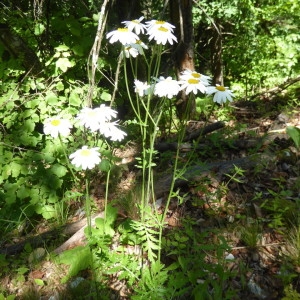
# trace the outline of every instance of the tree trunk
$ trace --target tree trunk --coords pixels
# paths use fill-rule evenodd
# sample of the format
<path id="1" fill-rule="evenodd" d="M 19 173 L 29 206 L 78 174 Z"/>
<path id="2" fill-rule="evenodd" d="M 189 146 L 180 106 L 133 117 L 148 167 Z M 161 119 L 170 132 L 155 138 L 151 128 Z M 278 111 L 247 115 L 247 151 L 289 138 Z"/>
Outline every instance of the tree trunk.
<path id="1" fill-rule="evenodd" d="M 177 76 L 179 78 L 181 72 L 187 69 L 194 70 L 194 54 L 193 31 L 193 25 L 192 14 L 193 0 L 170 0 L 170 11 L 171 23 L 176 26 L 175 34 L 178 39 L 178 44 L 176 44 L 173 50 L 175 64 Z M 178 116 L 182 119 L 186 118 L 186 119 L 190 118 L 195 110 L 195 99 L 187 96 L 183 90 L 178 96 L 177 107 L 177 112 Z"/>
<path id="2" fill-rule="evenodd" d="M 211 53 L 211 65 L 213 77 L 213 84 L 216 84 L 223 85 L 223 76 L 222 49 L 222 27 L 218 22 L 216 19 L 214 25 L 212 28 L 212 38 L 210 43 Z"/>
<path id="3" fill-rule="evenodd" d="M 0 24 L 0 40 L 4 45 L 7 50 L 16 58 L 22 58 L 22 63 L 26 71 L 33 75 L 38 76 L 42 71 L 42 66 L 37 56 L 33 50 L 24 42 L 22 38 L 11 31 L 9 27 L 5 24 Z"/>

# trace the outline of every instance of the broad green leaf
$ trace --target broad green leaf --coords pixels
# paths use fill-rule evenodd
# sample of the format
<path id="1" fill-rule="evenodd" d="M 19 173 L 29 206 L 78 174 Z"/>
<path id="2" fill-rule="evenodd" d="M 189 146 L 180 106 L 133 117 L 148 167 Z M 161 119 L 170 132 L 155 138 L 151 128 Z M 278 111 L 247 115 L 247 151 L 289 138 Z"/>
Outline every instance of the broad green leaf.
<path id="1" fill-rule="evenodd" d="M 57 258 L 58 262 L 61 263 L 65 264 L 70 265 L 70 268 L 67 276 L 62 279 L 62 283 L 63 283 L 67 282 L 69 278 L 75 276 L 82 270 L 84 270 L 90 267 L 92 260 L 91 253 L 89 247 L 86 247 L 80 246 L 73 249 L 65 251 Z"/>
<path id="2" fill-rule="evenodd" d="M 117 218 L 117 208 L 113 207 L 112 205 L 108 205 L 107 207 L 106 216 L 106 222 L 111 225 L 113 225 Z"/>
<path id="3" fill-rule="evenodd" d="M 24 126 L 24 130 L 25 128 L 27 132 L 33 132 L 35 127 L 35 122 L 31 119 L 27 119 L 26 121 L 25 119 Z"/>
<path id="4" fill-rule="evenodd" d="M 61 177 L 65 176 L 65 175 L 68 171 L 66 167 L 62 165 L 58 164 L 54 164 L 51 168 L 51 172 L 54 172 L 52 173 L 56 175 L 56 176 L 60 178 Z"/>
<path id="5" fill-rule="evenodd" d="M 58 197 L 55 191 L 51 191 L 46 197 L 47 197 L 47 203 L 51 203 L 53 204 L 58 202 Z"/>
<path id="6" fill-rule="evenodd" d="M 56 62 L 56 67 L 63 71 L 64 72 L 65 72 L 70 68 L 73 66 L 73 65 L 70 60 L 66 57 L 60 57 Z"/>
<path id="7" fill-rule="evenodd" d="M 286 129 L 287 134 L 291 137 L 295 144 L 297 149 L 299 149 L 300 147 L 300 129 L 296 127 L 292 126 L 288 126 Z"/>
<path id="8" fill-rule="evenodd" d="M 72 91 L 69 97 L 69 101 L 70 105 L 78 107 L 79 106 L 82 104 L 82 100 L 80 98 L 78 94 L 73 91 Z"/>
<path id="9" fill-rule="evenodd" d="M 60 80 L 56 85 L 56 89 L 59 91 L 63 91 L 64 89 L 64 85 Z"/>
<path id="10" fill-rule="evenodd" d="M 84 49 L 82 45 L 78 44 L 79 45 L 74 45 L 76 46 L 72 47 L 72 51 L 77 55 L 79 56 L 83 56 L 84 54 Z"/>
<path id="11" fill-rule="evenodd" d="M 44 32 L 45 28 L 45 26 L 43 24 L 39 23 L 37 25 L 36 23 L 34 30 L 34 34 L 38 36 L 39 35 L 40 35 Z"/>
<path id="12" fill-rule="evenodd" d="M 75 20 L 71 20 L 68 25 L 70 32 L 75 36 L 79 37 L 81 34 L 82 29 L 80 23 Z"/>
<path id="13" fill-rule="evenodd" d="M 17 269 L 17 273 L 23 275 L 29 271 L 30 270 L 26 267 L 21 267 Z"/>
<path id="14" fill-rule="evenodd" d="M 41 214 L 42 214 L 43 218 L 48 219 L 55 218 L 57 214 L 54 206 L 50 205 L 43 205 L 36 207 L 36 213 Z"/>
<path id="15" fill-rule="evenodd" d="M 44 286 L 44 281 L 40 279 L 34 279 L 35 283 L 40 286 Z"/>
<path id="16" fill-rule="evenodd" d="M 31 108 L 32 109 L 38 106 L 40 101 L 39 99 L 35 99 L 33 100 L 28 101 L 23 105 L 27 108 Z M 31 112 L 32 114 L 32 111 Z"/>
<path id="17" fill-rule="evenodd" d="M 52 105 L 56 105 L 58 103 L 58 99 L 57 95 L 52 92 L 48 92 L 46 96 L 46 100 L 47 104 Z"/>
<path id="18" fill-rule="evenodd" d="M 31 204 L 37 204 L 40 200 L 40 192 L 38 188 L 31 188 L 29 193 L 30 201 Z"/>
<path id="19" fill-rule="evenodd" d="M 14 161 L 12 161 L 10 166 L 11 172 L 11 176 L 15 178 L 18 177 L 21 172 L 21 168 L 20 164 Z"/>
<path id="20" fill-rule="evenodd" d="M 110 161 L 106 159 L 102 159 L 99 166 L 101 171 L 106 172 L 108 172 L 110 170 L 111 166 Z"/>
<path id="21" fill-rule="evenodd" d="M 108 93 L 104 91 L 104 93 L 103 91 L 100 97 L 102 100 L 107 101 L 111 101 L 111 96 L 112 98 L 111 94 Z"/>
<path id="22" fill-rule="evenodd" d="M 24 199 L 30 196 L 30 190 L 27 186 L 26 188 L 24 185 L 22 187 L 21 185 L 17 192 L 17 197 L 20 199 Z"/>
<path id="23" fill-rule="evenodd" d="M 63 44 L 64 45 L 59 45 L 59 46 L 55 48 L 58 52 L 67 51 L 69 50 L 69 47 Z"/>
<path id="24" fill-rule="evenodd" d="M 10 205 L 16 202 L 16 194 L 14 192 L 10 191 L 11 192 L 7 192 L 5 195 L 5 200 L 8 205 Z"/>

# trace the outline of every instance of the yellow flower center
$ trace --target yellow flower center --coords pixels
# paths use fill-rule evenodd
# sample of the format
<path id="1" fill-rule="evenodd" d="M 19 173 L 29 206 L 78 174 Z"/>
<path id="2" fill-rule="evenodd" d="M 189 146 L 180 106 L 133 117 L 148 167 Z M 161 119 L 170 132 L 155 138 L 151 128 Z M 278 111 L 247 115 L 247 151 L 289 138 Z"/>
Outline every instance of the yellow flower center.
<path id="1" fill-rule="evenodd" d="M 118 31 L 121 32 L 128 32 L 129 31 L 128 28 L 118 28 Z"/>
<path id="2" fill-rule="evenodd" d="M 81 149 L 81 154 L 80 152 L 81 156 L 87 157 L 90 156 L 91 152 L 90 154 L 90 150 L 86 149 L 82 150 Z"/>
<path id="3" fill-rule="evenodd" d="M 191 73 L 191 76 L 195 78 L 200 78 L 201 76 L 202 75 L 196 72 L 192 72 L 194 73 Z"/>
<path id="4" fill-rule="evenodd" d="M 216 86 L 216 89 L 219 91 L 223 92 L 227 89 L 223 86 Z"/>
<path id="5" fill-rule="evenodd" d="M 155 23 L 155 24 L 160 25 L 162 25 L 166 23 L 165 21 L 157 20 Z"/>
<path id="6" fill-rule="evenodd" d="M 137 20 L 133 20 L 130 22 L 138 24 L 140 23 L 140 21 L 136 19 Z"/>
<path id="7" fill-rule="evenodd" d="M 166 28 L 162 26 L 158 28 L 158 30 L 163 32 L 167 32 L 170 31 Z"/>
<path id="8" fill-rule="evenodd" d="M 51 125 L 55 126 L 59 126 L 61 122 L 59 119 L 55 119 L 51 121 Z"/>
<path id="9" fill-rule="evenodd" d="M 188 80 L 188 83 L 191 84 L 198 84 L 199 82 L 199 80 L 197 79 L 192 78 Z"/>

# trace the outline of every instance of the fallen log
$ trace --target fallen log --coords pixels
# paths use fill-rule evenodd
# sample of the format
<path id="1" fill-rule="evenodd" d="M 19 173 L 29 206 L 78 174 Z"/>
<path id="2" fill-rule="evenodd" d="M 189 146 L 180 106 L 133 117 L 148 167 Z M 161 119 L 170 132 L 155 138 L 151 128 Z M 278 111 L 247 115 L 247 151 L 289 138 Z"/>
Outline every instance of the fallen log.
<path id="1" fill-rule="evenodd" d="M 27 238 L 20 242 L 16 244 L 10 245 L 6 247 L 0 248 L 0 254 L 11 255 L 15 255 L 22 252 L 27 244 L 30 244 L 32 248 L 36 248 L 44 245 L 52 241 L 58 237 L 64 237 L 62 236 L 68 237 L 75 234 L 81 230 L 83 231 L 87 224 L 87 219 L 85 218 L 73 223 L 67 224 L 61 227 Z M 75 239 L 73 238 L 69 244 L 67 243 L 69 240 L 59 247 L 53 251 L 56 253 L 60 253 L 60 251 L 63 251 L 69 247 L 70 247 L 70 243 Z M 105 213 L 101 212 L 92 217 L 92 223 L 97 218 L 102 218 Z"/>
<path id="2" fill-rule="evenodd" d="M 180 187 L 185 186 L 192 183 L 201 181 L 204 177 L 209 176 L 216 178 L 219 181 L 221 181 L 223 175 L 229 173 L 233 170 L 235 166 L 240 168 L 244 170 L 248 170 L 263 162 L 267 164 L 271 162 L 275 158 L 271 155 L 263 154 L 255 154 L 247 157 L 239 158 L 229 161 L 223 161 L 208 163 L 203 163 L 196 166 L 188 167 L 181 177 L 175 180 L 174 188 L 176 189 Z M 169 193 L 173 179 L 173 175 L 165 175 L 157 180 L 154 186 L 154 189 L 156 197 L 159 198 Z"/>

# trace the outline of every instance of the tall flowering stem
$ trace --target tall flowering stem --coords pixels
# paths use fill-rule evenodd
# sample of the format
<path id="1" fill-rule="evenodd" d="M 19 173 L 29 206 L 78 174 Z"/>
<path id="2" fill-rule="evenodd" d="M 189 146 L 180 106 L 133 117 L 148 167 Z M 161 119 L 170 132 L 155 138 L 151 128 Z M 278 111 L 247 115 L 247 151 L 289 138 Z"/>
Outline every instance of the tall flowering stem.
<path id="1" fill-rule="evenodd" d="M 89 190 L 90 181 L 89 178 L 89 174 L 85 174 L 87 175 L 85 181 L 85 208 L 87 220 L 87 233 L 90 238 L 91 234 L 91 230 L 92 226 L 91 221 L 91 202 Z"/>
<path id="2" fill-rule="evenodd" d="M 62 140 L 61 136 L 59 134 L 58 138 L 59 137 L 60 142 L 62 146 L 63 152 L 66 159 L 67 165 L 76 183 L 78 180 L 78 178 L 79 177 L 75 176 L 72 165 L 71 165 L 67 154 L 65 150 L 65 145 Z"/>

